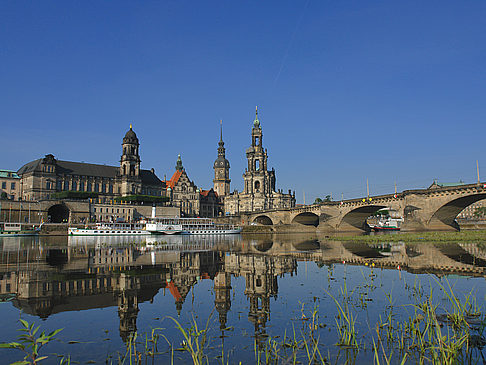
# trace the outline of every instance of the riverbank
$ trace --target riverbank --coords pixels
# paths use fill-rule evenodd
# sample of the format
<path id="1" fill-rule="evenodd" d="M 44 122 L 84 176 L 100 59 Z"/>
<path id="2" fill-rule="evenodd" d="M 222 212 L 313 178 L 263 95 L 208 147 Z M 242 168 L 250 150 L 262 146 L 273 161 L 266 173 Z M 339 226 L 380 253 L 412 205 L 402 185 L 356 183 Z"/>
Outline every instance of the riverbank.
<path id="1" fill-rule="evenodd" d="M 476 231 L 470 230 L 454 232 L 430 232 L 408 233 L 384 234 L 378 234 L 355 236 L 342 236 L 338 235 L 334 236 L 325 236 L 325 238 L 330 240 L 355 241 L 370 243 L 381 242 L 396 242 L 400 241 L 409 242 L 453 242 L 460 241 L 474 243 L 479 243 L 486 242 L 486 230 L 478 230 Z"/>

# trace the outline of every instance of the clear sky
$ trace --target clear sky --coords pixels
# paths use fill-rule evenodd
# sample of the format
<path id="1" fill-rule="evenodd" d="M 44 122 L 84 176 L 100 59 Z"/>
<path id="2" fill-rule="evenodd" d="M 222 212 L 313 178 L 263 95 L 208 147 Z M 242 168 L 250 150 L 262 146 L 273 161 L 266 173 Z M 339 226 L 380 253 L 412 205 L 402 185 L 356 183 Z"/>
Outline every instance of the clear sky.
<path id="1" fill-rule="evenodd" d="M 122 139 L 131 122 L 141 142 L 142 168 L 154 167 L 159 177 L 171 177 L 179 152 L 189 176 L 199 187 L 211 188 L 219 134 L 219 119 L 223 120 L 223 135 L 230 165 L 231 189 L 241 190 L 254 111 L 257 104 L 270 166 L 276 168 L 278 188 L 295 190 L 298 202 L 302 203 L 304 190 L 307 203 L 331 193 L 335 199 L 364 196 L 368 178 L 371 194 L 392 193 L 396 180 L 399 190 L 426 187 L 436 178 L 444 182 L 476 182 L 476 159 L 480 165 L 482 180 L 486 180 L 486 1 L 326 1 L 322 0 L 280 1 L 5 1 L 0 1 L 0 116 L 1 138 L 0 168 L 16 170 L 26 163 L 50 153 L 62 160 L 118 165 Z"/>

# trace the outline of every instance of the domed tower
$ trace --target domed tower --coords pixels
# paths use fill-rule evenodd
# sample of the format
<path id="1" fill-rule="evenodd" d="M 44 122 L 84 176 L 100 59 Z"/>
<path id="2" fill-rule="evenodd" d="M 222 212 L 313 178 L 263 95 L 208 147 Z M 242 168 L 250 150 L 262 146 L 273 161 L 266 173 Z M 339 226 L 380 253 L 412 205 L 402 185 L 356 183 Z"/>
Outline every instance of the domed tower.
<path id="1" fill-rule="evenodd" d="M 122 145 L 122 154 L 120 162 L 120 175 L 122 180 L 120 193 L 124 196 L 134 194 L 139 194 L 141 190 L 140 165 L 139 146 L 139 141 L 135 133 L 132 129 L 132 124 L 124 137 Z"/>
<path id="2" fill-rule="evenodd" d="M 225 150 L 224 143 L 222 139 L 222 122 L 221 120 L 220 134 L 220 138 L 218 150 L 218 157 L 215 161 L 213 167 L 215 175 L 213 182 L 214 184 L 214 190 L 220 198 L 230 194 L 230 184 L 229 173 L 230 165 L 229 161 L 225 157 Z"/>

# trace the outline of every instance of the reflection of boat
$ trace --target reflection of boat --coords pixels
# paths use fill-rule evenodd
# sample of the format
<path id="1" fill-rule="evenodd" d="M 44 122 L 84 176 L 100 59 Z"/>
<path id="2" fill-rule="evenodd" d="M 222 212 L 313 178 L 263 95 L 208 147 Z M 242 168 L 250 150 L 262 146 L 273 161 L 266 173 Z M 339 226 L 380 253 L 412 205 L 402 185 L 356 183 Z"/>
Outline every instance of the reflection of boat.
<path id="1" fill-rule="evenodd" d="M 202 245 L 214 246 L 216 244 L 228 244 L 232 245 L 241 241 L 241 235 L 150 235 L 131 235 L 119 236 L 115 235 L 95 236 L 80 236 L 70 235 L 68 238 L 68 246 L 74 247 L 79 246 L 109 247 L 122 246 L 131 246 L 138 247 L 153 246 L 160 250 L 167 250 L 179 248 L 186 250 L 191 250 L 196 249 Z"/>
<path id="2" fill-rule="evenodd" d="M 31 229 L 26 229 L 22 230 L 22 224 L 20 223 L 5 223 L 2 225 L 0 225 L 0 237 L 4 237 L 27 236 L 32 236 L 38 234 L 42 225 L 38 227 L 32 226 L 31 225 Z"/>
<path id="3" fill-rule="evenodd" d="M 384 217 L 386 218 L 381 217 L 376 223 L 377 224 L 369 224 L 370 228 L 375 231 L 396 231 L 400 230 L 401 223 L 403 222 L 403 218 L 398 218 Z"/>
<path id="4" fill-rule="evenodd" d="M 228 224 L 219 224 L 208 218 L 153 218 L 147 225 L 147 230 L 152 233 L 169 234 L 180 233 L 184 235 L 209 235 L 232 234 L 240 233 L 242 229 L 236 226 Z"/>
<path id="5" fill-rule="evenodd" d="M 68 235 L 77 235 L 98 236 L 121 235 L 148 235 L 151 233 L 145 230 L 145 224 L 139 223 L 97 223 L 95 227 L 75 228 L 77 227 L 68 227 Z"/>

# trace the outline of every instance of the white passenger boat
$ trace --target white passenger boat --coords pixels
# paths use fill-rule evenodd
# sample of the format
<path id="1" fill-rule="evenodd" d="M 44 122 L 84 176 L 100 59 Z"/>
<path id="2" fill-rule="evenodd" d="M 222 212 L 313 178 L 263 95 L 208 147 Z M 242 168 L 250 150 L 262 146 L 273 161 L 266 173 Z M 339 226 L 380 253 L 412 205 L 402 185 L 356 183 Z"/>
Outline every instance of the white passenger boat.
<path id="1" fill-rule="evenodd" d="M 228 234 L 237 234 L 241 232 L 243 228 L 229 224 L 216 223 L 209 218 L 181 218 L 182 226 L 182 234 L 193 235 L 195 234 L 200 235 Z"/>
<path id="2" fill-rule="evenodd" d="M 146 225 L 143 223 L 97 223 L 95 227 L 75 228 L 77 227 L 68 227 L 68 235 L 78 235 L 99 236 L 122 235 L 150 235 L 151 233 L 146 230 Z"/>
<path id="3" fill-rule="evenodd" d="M 152 218 L 147 224 L 147 231 L 156 234 L 167 234 L 198 235 L 210 235 L 233 234 L 237 234 L 241 232 L 242 228 L 232 225 L 215 223 L 211 218 Z"/>
<path id="4" fill-rule="evenodd" d="M 171 234 L 169 235 L 177 234 L 181 234 L 183 230 L 182 223 L 178 222 L 178 218 L 151 218 L 146 224 L 146 230 L 153 234 Z"/>

